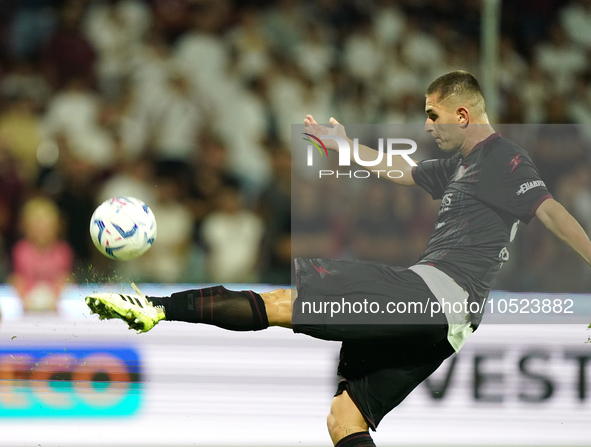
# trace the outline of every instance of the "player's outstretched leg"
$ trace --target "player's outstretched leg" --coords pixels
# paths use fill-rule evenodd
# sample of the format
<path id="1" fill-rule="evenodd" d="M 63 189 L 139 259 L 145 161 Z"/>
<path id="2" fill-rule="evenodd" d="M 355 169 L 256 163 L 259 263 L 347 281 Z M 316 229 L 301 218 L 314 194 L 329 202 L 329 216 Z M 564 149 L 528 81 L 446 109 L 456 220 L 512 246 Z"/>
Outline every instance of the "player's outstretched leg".
<path id="1" fill-rule="evenodd" d="M 94 313 L 98 313 L 101 319 L 119 318 L 126 322 L 130 328 L 142 332 L 147 332 L 162 320 L 179 321 L 210 324 L 227 329 L 238 331 L 261 330 L 271 325 L 276 326 L 291 327 L 291 289 L 278 289 L 271 292 L 259 294 L 252 291 L 232 291 L 220 286 L 176 292 L 169 297 L 146 297 L 132 284 L 138 295 L 131 295 L 112 293 L 100 293 L 86 297 L 86 303 Z"/>

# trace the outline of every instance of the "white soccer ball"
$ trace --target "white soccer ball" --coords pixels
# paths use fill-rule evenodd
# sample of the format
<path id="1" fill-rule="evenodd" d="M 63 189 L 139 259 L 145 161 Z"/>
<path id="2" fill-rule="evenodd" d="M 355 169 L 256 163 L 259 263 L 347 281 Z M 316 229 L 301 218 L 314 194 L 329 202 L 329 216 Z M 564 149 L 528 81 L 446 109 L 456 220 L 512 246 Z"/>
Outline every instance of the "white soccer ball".
<path id="1" fill-rule="evenodd" d="M 131 197 L 116 197 L 103 202 L 93 213 L 90 224 L 90 234 L 93 242 L 99 251 L 109 258 L 117 260 L 128 260 L 139 257 L 151 247 L 156 237 L 157 231 L 155 216 L 149 207 L 141 200 Z"/>

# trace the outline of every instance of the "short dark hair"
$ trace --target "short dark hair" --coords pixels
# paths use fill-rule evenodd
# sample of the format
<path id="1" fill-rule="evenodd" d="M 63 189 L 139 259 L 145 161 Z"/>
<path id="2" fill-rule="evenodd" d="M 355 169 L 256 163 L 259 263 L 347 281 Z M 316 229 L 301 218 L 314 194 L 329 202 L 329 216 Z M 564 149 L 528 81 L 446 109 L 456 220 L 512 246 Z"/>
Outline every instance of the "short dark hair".
<path id="1" fill-rule="evenodd" d="M 443 75 L 433 81 L 426 90 L 426 95 L 438 94 L 438 101 L 440 102 L 453 95 L 473 100 L 475 104 L 482 107 L 484 113 L 484 96 L 477 80 L 473 75 L 465 71 L 459 70 Z"/>

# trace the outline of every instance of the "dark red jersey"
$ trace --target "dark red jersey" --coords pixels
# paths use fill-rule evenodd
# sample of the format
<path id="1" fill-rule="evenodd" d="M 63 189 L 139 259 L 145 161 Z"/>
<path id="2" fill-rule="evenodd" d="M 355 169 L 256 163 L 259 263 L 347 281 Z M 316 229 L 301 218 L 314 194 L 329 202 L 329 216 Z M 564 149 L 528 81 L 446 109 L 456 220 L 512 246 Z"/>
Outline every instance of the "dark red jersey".
<path id="1" fill-rule="evenodd" d="M 527 152 L 515 144 L 496 133 L 480 143 L 465 157 L 457 153 L 450 158 L 421 161 L 413 170 L 412 174 L 416 183 L 431 194 L 433 198 L 442 200 L 435 229 L 424 252 L 420 256 L 417 263 L 431 265 L 446 273 L 468 292 L 470 302 L 479 302 L 481 310 L 503 263 L 509 259 L 508 246 L 515 236 L 519 222 L 529 223 L 541 203 L 551 196 Z M 477 327 L 482 318 L 481 313 L 473 313 L 472 326 Z"/>

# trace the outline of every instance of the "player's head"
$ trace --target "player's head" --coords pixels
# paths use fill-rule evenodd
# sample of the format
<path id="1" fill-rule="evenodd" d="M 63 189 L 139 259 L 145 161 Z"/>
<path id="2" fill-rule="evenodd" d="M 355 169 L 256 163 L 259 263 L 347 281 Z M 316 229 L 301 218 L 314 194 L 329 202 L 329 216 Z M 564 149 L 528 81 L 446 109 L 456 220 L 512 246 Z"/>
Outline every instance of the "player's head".
<path id="1" fill-rule="evenodd" d="M 57 205 L 51 200 L 41 197 L 29 199 L 23 207 L 21 217 L 23 230 L 27 239 L 35 245 L 39 247 L 46 247 L 51 245 L 57 240 L 59 235 L 60 215 Z"/>
<path id="2" fill-rule="evenodd" d="M 489 124 L 485 109 L 485 101 L 478 82 L 474 76 L 464 71 L 454 71 L 439 77 L 430 84 L 426 92 L 426 108 L 427 118 L 425 126 L 425 130 L 433 136 L 442 150 L 447 151 L 459 150 L 463 143 L 470 124 Z"/>

